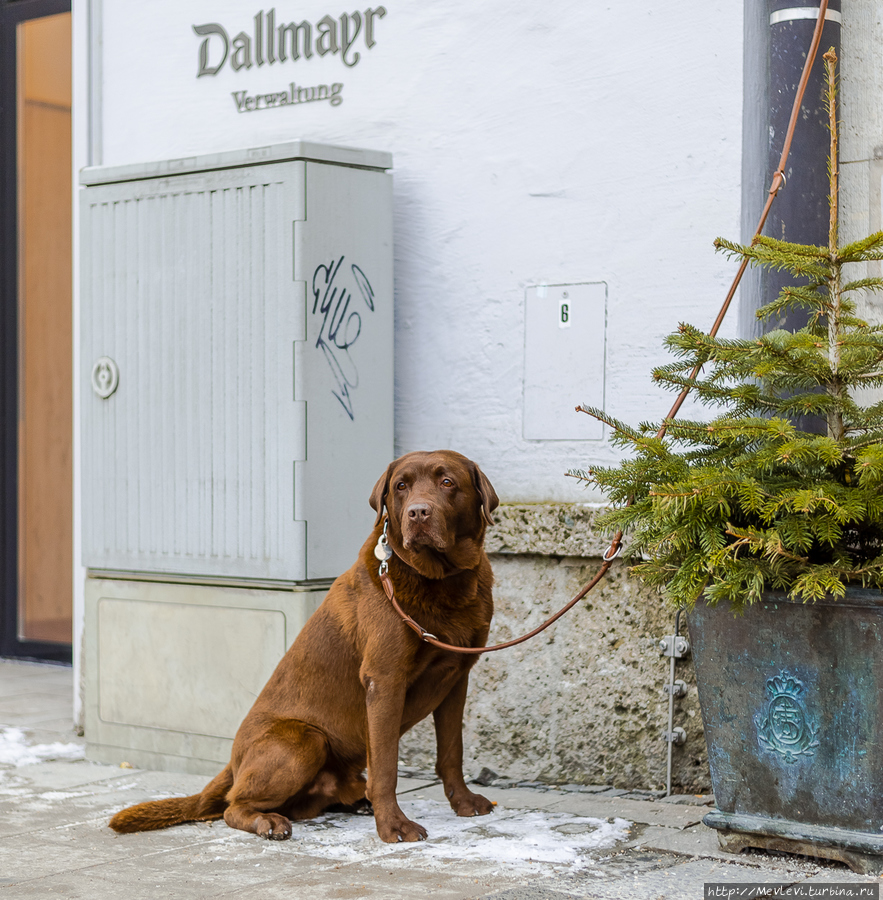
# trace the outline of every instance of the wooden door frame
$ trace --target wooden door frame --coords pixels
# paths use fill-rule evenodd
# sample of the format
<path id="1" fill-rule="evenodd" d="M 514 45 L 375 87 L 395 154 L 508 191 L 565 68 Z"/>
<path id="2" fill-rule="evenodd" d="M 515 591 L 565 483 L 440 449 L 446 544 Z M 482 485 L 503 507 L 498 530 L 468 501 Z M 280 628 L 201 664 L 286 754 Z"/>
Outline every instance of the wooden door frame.
<path id="1" fill-rule="evenodd" d="M 19 316 L 17 138 L 17 50 L 16 43 L 17 25 L 23 21 L 71 11 L 71 0 L 0 0 L 0 158 L 7 161 L 5 169 L 0 173 L 0 655 L 69 663 L 72 659 L 71 645 L 19 640 L 19 535 L 18 494 Z"/>

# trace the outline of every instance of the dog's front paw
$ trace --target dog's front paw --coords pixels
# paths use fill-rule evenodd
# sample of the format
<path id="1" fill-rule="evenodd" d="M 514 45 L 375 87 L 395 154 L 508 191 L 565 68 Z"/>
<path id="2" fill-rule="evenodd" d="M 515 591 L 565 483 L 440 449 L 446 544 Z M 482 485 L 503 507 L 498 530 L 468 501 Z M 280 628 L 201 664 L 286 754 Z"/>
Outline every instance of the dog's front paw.
<path id="1" fill-rule="evenodd" d="M 377 828 L 380 838 L 387 843 L 423 841 L 429 835 L 424 827 L 417 822 L 411 821 L 402 815 L 392 820 L 384 822 L 377 820 Z"/>
<path id="2" fill-rule="evenodd" d="M 254 819 L 254 829 L 255 833 L 264 838 L 277 841 L 288 840 L 291 836 L 292 832 L 291 823 L 286 817 L 275 813 L 265 813 Z"/>
<path id="3" fill-rule="evenodd" d="M 467 790 L 459 795 L 455 795 L 450 798 L 451 805 L 456 815 L 466 817 L 486 815 L 493 811 L 495 804 L 483 796 Z"/>

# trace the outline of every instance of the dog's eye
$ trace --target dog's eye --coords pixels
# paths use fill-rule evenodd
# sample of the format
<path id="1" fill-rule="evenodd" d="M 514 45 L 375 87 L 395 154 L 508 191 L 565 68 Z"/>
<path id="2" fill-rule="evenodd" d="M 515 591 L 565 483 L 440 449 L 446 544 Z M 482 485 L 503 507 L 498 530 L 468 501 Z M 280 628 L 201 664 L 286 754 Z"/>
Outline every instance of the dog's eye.
<path id="1" fill-rule="evenodd" d="M 443 487 L 453 487 L 454 485 L 453 481 L 449 478 L 444 478 L 441 483 Z"/>
<path id="2" fill-rule="evenodd" d="M 398 491 L 402 491 L 406 489 L 407 487 L 406 483 L 402 481 L 401 481 L 396 484 L 396 490 Z"/>

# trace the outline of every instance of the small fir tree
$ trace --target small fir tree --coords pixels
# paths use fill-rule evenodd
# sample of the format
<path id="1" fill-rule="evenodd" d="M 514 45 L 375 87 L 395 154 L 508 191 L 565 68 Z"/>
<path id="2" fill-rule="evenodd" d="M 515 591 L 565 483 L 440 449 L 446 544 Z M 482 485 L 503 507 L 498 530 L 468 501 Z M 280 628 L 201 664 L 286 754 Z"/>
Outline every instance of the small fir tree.
<path id="1" fill-rule="evenodd" d="M 711 603 L 729 601 L 737 611 L 760 599 L 763 590 L 778 589 L 801 601 L 843 596 L 847 584 L 883 588 L 883 402 L 862 404 L 866 390 L 883 386 L 883 327 L 868 324 L 855 315 L 855 295 L 883 288 L 883 277 L 847 278 L 856 265 L 883 259 L 883 231 L 842 247 L 838 243 L 837 131 L 833 50 L 825 54 L 830 138 L 829 240 L 826 247 L 790 243 L 760 236 L 749 247 L 718 239 L 714 246 L 733 257 L 746 258 L 751 264 L 790 272 L 796 281 L 757 313 L 767 320 L 795 307 L 807 312 L 808 326 L 795 331 L 773 330 L 754 340 L 720 340 L 686 323 L 665 341 L 677 360 L 652 372 L 655 380 L 671 390 L 691 389 L 702 403 L 718 411 L 710 421 L 667 420 L 633 428 L 597 409 L 581 408 L 612 428 L 612 442 L 634 454 L 616 467 L 575 470 L 570 474 L 601 487 L 614 505 L 601 519 L 602 526 L 631 533 L 631 549 L 643 557 L 632 570 L 647 583 L 659 587 L 672 604 L 691 606 L 701 594 Z M 827 434 L 803 430 L 794 423 L 815 416 L 827 422 Z"/>

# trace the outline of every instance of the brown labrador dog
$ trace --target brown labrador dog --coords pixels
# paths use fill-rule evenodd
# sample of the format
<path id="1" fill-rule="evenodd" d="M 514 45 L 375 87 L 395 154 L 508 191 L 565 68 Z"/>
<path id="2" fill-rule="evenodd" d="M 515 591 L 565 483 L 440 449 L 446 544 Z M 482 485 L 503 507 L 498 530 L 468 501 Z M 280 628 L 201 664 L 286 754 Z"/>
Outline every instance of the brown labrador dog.
<path id="1" fill-rule="evenodd" d="M 484 815 L 492 811 L 492 802 L 468 789 L 462 771 L 462 722 L 469 672 L 478 655 L 462 655 L 431 647 L 402 622 L 381 587 L 374 551 L 388 515 L 389 571 L 399 603 L 407 613 L 444 642 L 470 647 L 485 646 L 493 610 L 491 569 L 483 547 L 485 531 L 499 498 L 478 465 L 453 451 L 411 452 L 390 464 L 371 493 L 370 504 L 377 513 L 375 527 L 354 565 L 334 582 L 329 593 L 288 650 L 238 730 L 229 764 L 199 795 L 142 803 L 115 814 L 109 825 L 118 832 L 134 832 L 223 817 L 227 825 L 278 841 L 291 837 L 291 821 L 314 817 L 330 807 L 373 807 L 378 834 L 386 842 L 424 840 L 427 830 L 404 815 L 396 799 L 399 737 L 432 712 L 437 740 L 437 771 L 453 810 L 460 816 Z"/>

